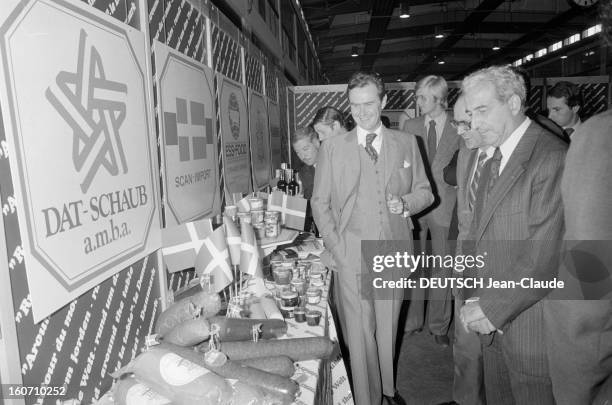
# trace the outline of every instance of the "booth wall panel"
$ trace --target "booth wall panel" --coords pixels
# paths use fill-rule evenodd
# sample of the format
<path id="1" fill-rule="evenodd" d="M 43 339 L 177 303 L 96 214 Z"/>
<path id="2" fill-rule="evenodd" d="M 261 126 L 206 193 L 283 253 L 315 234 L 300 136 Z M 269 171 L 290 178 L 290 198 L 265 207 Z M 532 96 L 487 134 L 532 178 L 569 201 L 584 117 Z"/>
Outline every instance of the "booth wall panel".
<path id="1" fill-rule="evenodd" d="M 295 126 L 292 128 L 299 128 L 307 126 L 311 123 L 317 110 L 320 108 L 327 106 L 333 106 L 344 112 L 348 111 L 349 105 L 348 100 L 344 91 L 333 91 L 325 92 L 301 92 L 295 94 Z"/>
<path id="2" fill-rule="evenodd" d="M 265 71 L 265 78 L 266 94 L 270 99 L 274 101 L 278 101 L 277 82 L 277 77 L 276 68 L 269 62 Z"/>
<path id="3" fill-rule="evenodd" d="M 263 93 L 263 70 L 262 72 L 263 66 L 259 59 L 252 55 L 247 52 L 245 65 L 246 71 L 246 81 L 247 87 L 258 92 L 259 93 Z"/>
<path id="4" fill-rule="evenodd" d="M 237 41 L 233 39 L 230 35 L 220 29 L 217 25 L 213 25 L 212 32 L 213 56 L 213 62 L 214 70 L 226 76 L 235 81 L 242 82 L 241 55 L 240 57 L 241 48 Z"/>
<path id="5" fill-rule="evenodd" d="M 578 85 L 581 90 L 584 104 L 580 115 L 584 120 L 600 112 L 605 111 L 608 107 L 609 83 L 586 83 Z"/>
<path id="6" fill-rule="evenodd" d="M 155 253 L 138 261 L 85 293 L 38 324 L 34 324 L 31 308 L 32 304 L 26 274 L 26 264 L 21 242 L 21 234 L 17 214 L 12 175 L 9 162 L 4 124 L 0 113 L 0 194 L 6 239 L 6 248 L 9 259 L 8 268 L 15 311 L 15 322 L 23 383 L 27 386 L 67 386 L 66 398 L 77 398 L 87 404 L 111 388 L 112 379 L 109 373 L 128 362 L 144 348 L 144 338 L 150 331 L 159 309 L 159 291 L 157 287 L 157 261 Z M 31 396 L 25 398 L 27 404 L 37 403 L 38 398 Z M 55 398 L 46 398 L 38 403 L 55 404 Z"/>

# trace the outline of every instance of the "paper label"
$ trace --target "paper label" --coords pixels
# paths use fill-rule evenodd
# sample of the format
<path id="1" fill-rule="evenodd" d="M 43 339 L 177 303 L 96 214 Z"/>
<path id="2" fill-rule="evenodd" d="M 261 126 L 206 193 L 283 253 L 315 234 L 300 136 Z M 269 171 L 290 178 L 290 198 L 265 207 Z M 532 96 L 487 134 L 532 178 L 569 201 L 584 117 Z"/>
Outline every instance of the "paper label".
<path id="1" fill-rule="evenodd" d="M 155 392 L 148 387 L 141 383 L 137 383 L 128 389 L 126 396 L 126 405 L 164 405 L 172 403 L 168 399 Z"/>
<path id="2" fill-rule="evenodd" d="M 161 376 L 168 384 L 176 386 L 186 385 L 199 377 L 208 373 L 209 371 L 202 367 L 173 353 L 168 353 L 161 358 L 159 366 Z"/>

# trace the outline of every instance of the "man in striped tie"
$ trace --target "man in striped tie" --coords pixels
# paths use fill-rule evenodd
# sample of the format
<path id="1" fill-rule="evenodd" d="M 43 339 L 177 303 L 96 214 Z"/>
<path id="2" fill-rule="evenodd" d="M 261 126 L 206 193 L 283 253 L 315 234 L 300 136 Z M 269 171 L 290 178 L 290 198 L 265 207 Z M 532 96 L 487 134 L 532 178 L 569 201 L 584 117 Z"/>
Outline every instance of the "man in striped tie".
<path id="1" fill-rule="evenodd" d="M 463 141 L 460 145 L 456 171 L 457 175 L 457 207 L 459 230 L 457 240 L 465 239 L 469 232 L 473 216 L 473 210 L 478 184 L 483 168 L 487 161 L 493 154 L 493 148 L 483 145 L 483 140 L 481 134 L 471 128 L 470 119 L 466 112 L 465 98 L 461 95 L 457 100 L 454 106 L 454 118 L 451 123 Z M 462 291 L 454 291 L 455 299 L 455 328 L 453 350 L 454 366 L 453 400 L 460 404 L 467 404 L 480 405 L 485 403 L 484 395 L 482 354 L 478 337 L 473 333 L 469 333 L 459 321 L 459 310 L 464 303 Z M 457 272 L 455 276 L 462 277 Z"/>

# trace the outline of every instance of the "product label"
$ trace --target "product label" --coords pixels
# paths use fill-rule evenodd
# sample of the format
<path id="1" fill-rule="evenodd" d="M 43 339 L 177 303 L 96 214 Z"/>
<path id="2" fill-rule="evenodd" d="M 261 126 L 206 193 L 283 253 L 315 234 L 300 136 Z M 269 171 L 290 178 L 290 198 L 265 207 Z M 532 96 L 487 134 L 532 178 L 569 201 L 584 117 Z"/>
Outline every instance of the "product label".
<path id="1" fill-rule="evenodd" d="M 208 373 L 208 370 L 200 366 L 173 353 L 168 353 L 161 358 L 159 367 L 161 376 L 168 384 L 176 386 L 186 385 L 199 377 Z"/>

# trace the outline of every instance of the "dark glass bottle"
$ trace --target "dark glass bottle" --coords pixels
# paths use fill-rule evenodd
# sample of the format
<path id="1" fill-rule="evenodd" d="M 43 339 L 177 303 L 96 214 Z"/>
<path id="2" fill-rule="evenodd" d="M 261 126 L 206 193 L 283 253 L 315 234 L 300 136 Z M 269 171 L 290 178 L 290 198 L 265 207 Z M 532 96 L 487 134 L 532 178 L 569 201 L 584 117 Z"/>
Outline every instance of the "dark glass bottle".
<path id="1" fill-rule="evenodd" d="M 285 180 L 285 170 L 280 170 L 280 178 L 277 184 L 277 186 L 278 190 L 284 193 L 288 192 L 287 191 L 287 183 Z"/>
<path id="2" fill-rule="evenodd" d="M 299 188 L 299 186 L 294 177 L 294 170 L 292 169 L 288 169 L 287 172 L 287 178 L 288 182 L 287 187 L 287 194 L 293 196 L 297 195 Z"/>

